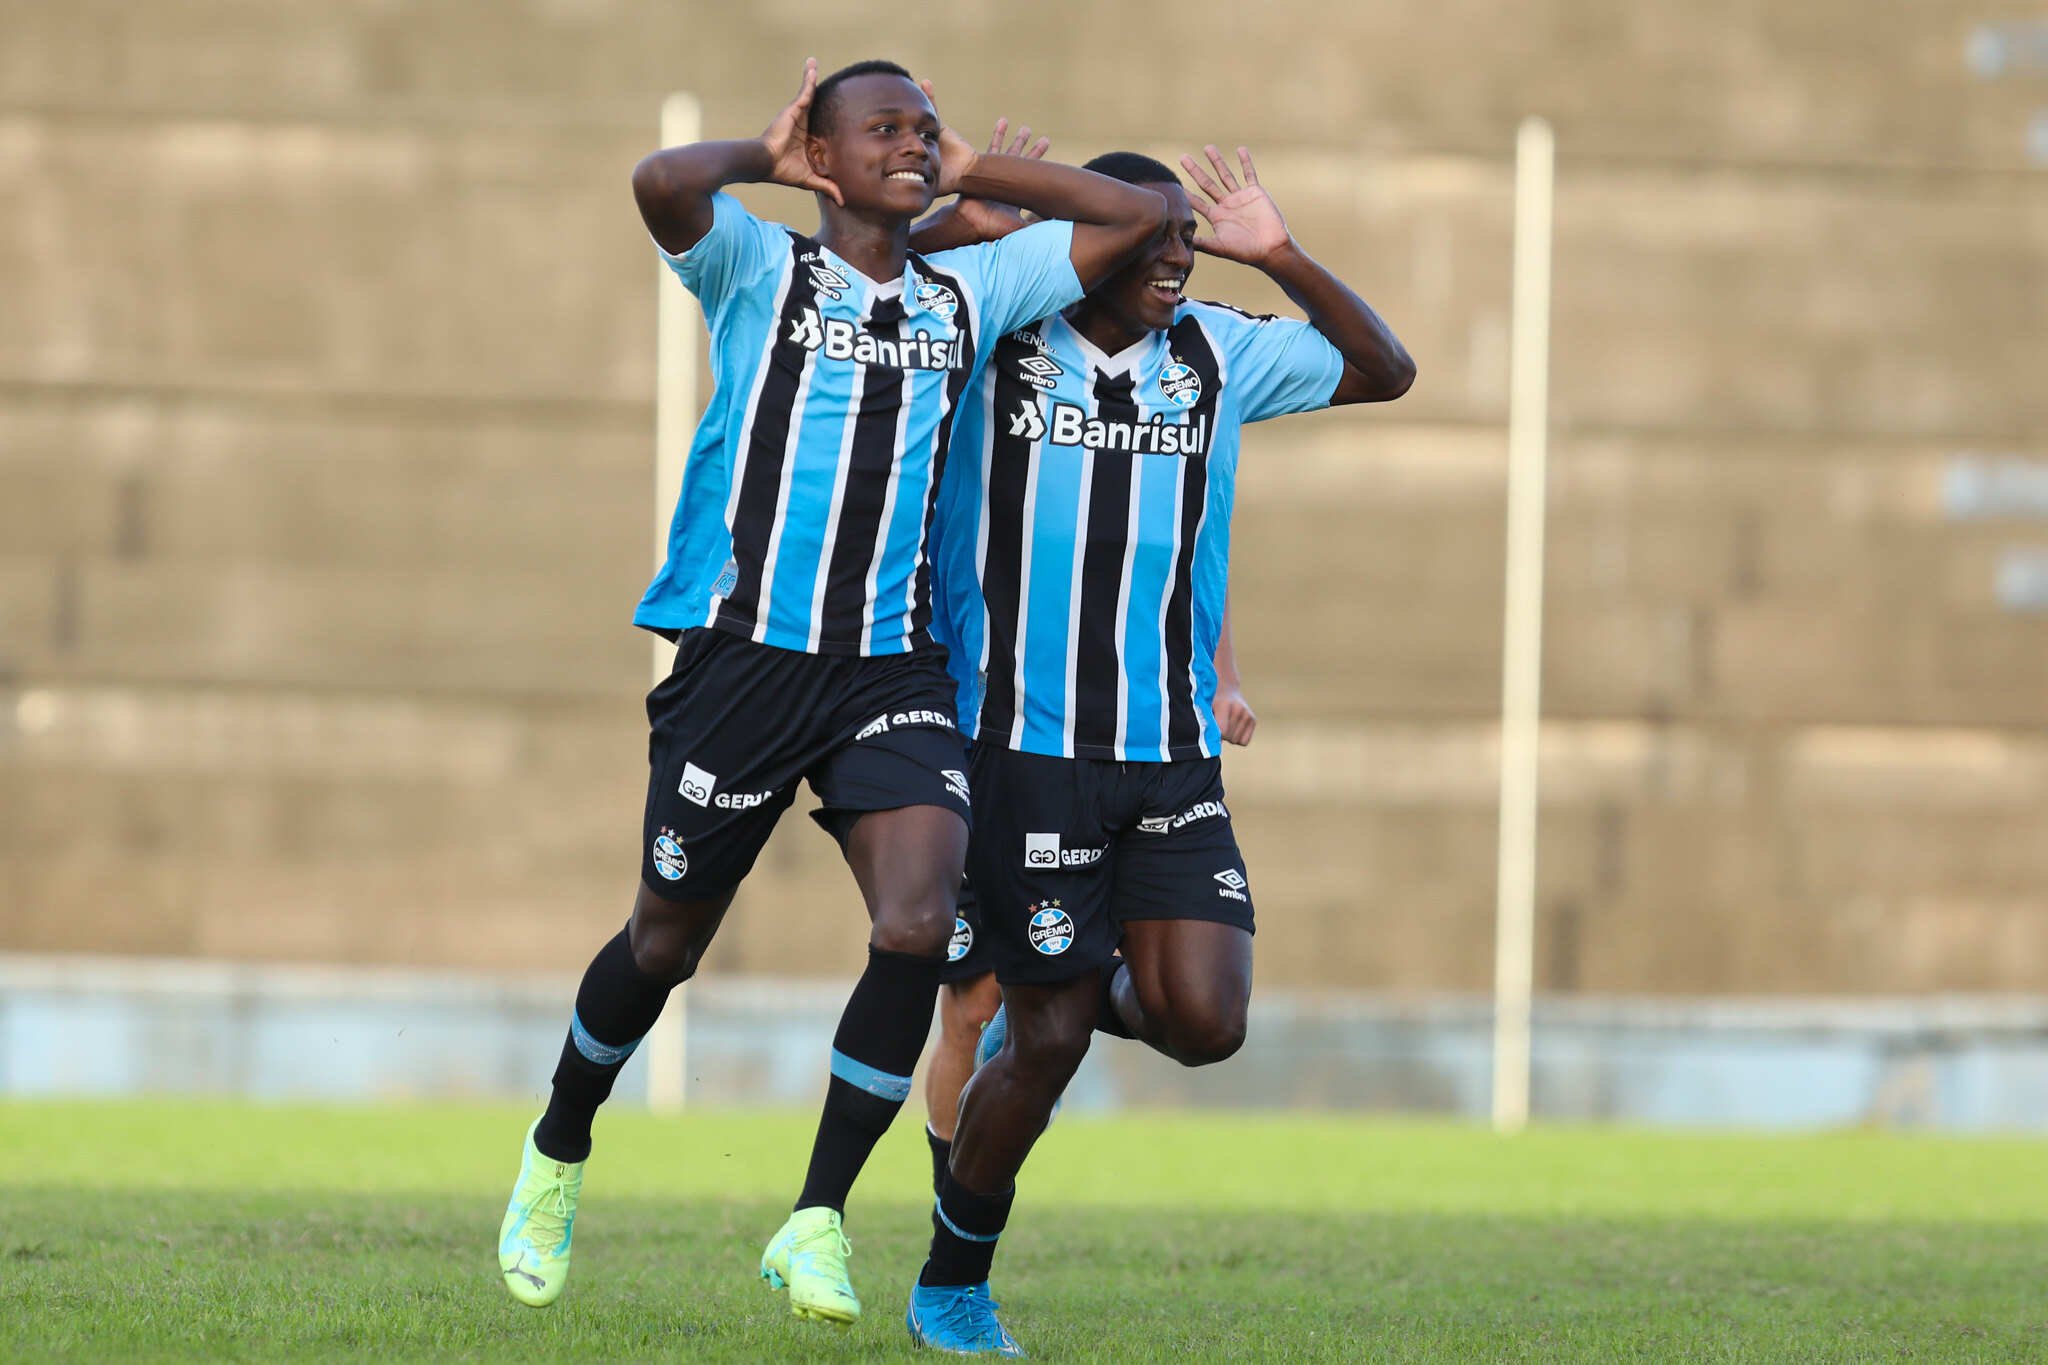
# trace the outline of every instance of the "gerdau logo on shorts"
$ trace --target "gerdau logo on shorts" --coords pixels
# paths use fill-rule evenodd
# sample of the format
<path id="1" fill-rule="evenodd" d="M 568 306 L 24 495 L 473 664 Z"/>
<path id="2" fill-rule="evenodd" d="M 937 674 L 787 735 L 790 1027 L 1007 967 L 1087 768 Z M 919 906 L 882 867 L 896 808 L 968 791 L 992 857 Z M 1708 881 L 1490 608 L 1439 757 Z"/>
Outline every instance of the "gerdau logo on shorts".
<path id="1" fill-rule="evenodd" d="M 687 800 L 701 807 L 708 806 L 713 791 L 718 780 L 716 776 L 687 761 L 677 791 Z"/>
<path id="2" fill-rule="evenodd" d="M 1067 950 L 1072 944 L 1075 930 L 1071 917 L 1060 908 L 1058 901 L 1047 901 L 1041 906 L 1031 907 L 1027 931 L 1030 942 L 1035 951 L 1045 955 L 1057 955 Z"/>
<path id="3" fill-rule="evenodd" d="M 1104 857 L 1107 848 L 1090 848 L 1062 849 L 1059 833 L 1026 833 L 1025 839 L 1024 866 L 1029 870 L 1047 870 L 1068 869 L 1088 866 Z"/>

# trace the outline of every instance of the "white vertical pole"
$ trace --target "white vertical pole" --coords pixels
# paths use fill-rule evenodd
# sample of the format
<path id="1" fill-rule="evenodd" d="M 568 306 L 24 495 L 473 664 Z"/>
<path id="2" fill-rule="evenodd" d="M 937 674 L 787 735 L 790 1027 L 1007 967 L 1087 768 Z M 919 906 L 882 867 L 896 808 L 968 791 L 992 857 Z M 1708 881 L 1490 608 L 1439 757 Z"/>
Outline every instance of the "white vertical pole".
<path id="1" fill-rule="evenodd" d="M 658 568 L 666 559 L 671 520 L 679 499 L 684 467 L 695 427 L 700 315 L 696 302 L 665 262 L 658 262 L 657 307 L 657 369 L 654 498 L 654 562 Z M 687 1066 L 687 1020 L 685 987 L 672 991 L 664 1011 L 644 1042 L 648 1108 L 659 1113 L 677 1113 L 684 1107 Z M 701 139 L 701 112 L 697 99 L 686 92 L 668 95 L 661 106 L 661 146 L 669 147 L 696 142 Z M 674 646 L 656 635 L 652 644 L 652 680 L 658 686 L 673 665 Z"/>
<path id="2" fill-rule="evenodd" d="M 1525 1127 L 1529 1112 L 1534 930 L 1547 439 L 1547 407 L 1555 137 L 1547 121 L 1531 116 L 1519 125 L 1516 153 L 1513 288 L 1509 402 L 1506 573 L 1496 940 L 1493 1118 L 1497 1131 L 1513 1132 Z"/>

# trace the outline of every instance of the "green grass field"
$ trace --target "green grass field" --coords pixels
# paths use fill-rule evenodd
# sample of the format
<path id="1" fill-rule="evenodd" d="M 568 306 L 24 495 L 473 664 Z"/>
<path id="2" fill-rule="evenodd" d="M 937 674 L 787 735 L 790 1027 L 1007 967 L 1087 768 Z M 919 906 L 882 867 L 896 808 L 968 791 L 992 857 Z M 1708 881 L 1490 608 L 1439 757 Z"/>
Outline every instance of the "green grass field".
<path id="1" fill-rule="evenodd" d="M 1506 1140 L 1464 1125 L 1360 1119 L 1183 1115 L 1056 1122 L 1034 1155 L 994 1279 L 1008 1322 L 1035 1358 L 1054 1361 L 1653 1360 L 2041 1360 L 2048 1357 L 2048 1144 L 1852 1133 L 1783 1138 L 1659 1134 L 1592 1128 L 1545 1128 Z M 621 1111 L 602 1116 L 578 1229 L 576 1274 L 562 1303 L 541 1312 L 518 1307 L 497 1284 L 492 1245 L 528 1113 L 496 1108 L 311 1109 L 209 1104 L 0 1104 L 0 1360 L 139 1358 L 808 1361 L 911 1359 L 900 1315 L 926 1239 L 928 1162 L 913 1114 L 889 1135 L 848 1213 L 867 1316 L 849 1332 L 796 1322 L 752 1276 L 760 1245 L 781 1221 L 808 1148 L 812 1116 L 703 1113 L 669 1121 Z"/>

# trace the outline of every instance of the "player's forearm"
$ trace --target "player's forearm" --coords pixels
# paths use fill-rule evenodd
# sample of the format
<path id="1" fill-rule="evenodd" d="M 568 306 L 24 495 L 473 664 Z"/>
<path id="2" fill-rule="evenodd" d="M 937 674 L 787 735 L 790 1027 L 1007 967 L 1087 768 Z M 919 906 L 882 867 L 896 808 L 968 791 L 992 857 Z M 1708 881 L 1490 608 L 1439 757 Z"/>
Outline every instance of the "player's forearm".
<path id="1" fill-rule="evenodd" d="M 1164 219 L 1164 200 L 1159 194 L 1071 166 L 1013 155 L 986 153 L 978 155 L 959 180 L 960 194 L 1016 206 L 1041 217 L 1127 230 L 1140 242 L 1148 239 Z"/>
<path id="2" fill-rule="evenodd" d="M 1219 686 L 1232 691 L 1242 690 L 1235 659 L 1231 628 L 1231 615 L 1228 601 L 1225 610 L 1221 623 L 1218 644 L 1214 659 Z"/>
<path id="3" fill-rule="evenodd" d="M 1339 388 L 1338 401 L 1383 401 L 1403 395 L 1415 379 L 1415 364 L 1406 349 L 1375 310 L 1346 284 L 1290 240 L 1287 246 L 1269 256 L 1262 267 L 1346 360 L 1348 372 Z"/>
<path id="4" fill-rule="evenodd" d="M 635 197 L 649 230 L 665 250 L 679 254 L 700 240 L 712 227 L 712 196 L 727 185 L 765 181 L 773 171 L 774 159 L 762 139 L 703 142 L 658 151 L 642 159 L 632 174 Z"/>
<path id="5" fill-rule="evenodd" d="M 978 220 L 963 212 L 957 202 L 939 209 L 912 226 L 909 242 L 910 248 L 923 255 L 996 240 L 1027 225 L 1022 219 L 1007 213 L 987 213 Z"/>

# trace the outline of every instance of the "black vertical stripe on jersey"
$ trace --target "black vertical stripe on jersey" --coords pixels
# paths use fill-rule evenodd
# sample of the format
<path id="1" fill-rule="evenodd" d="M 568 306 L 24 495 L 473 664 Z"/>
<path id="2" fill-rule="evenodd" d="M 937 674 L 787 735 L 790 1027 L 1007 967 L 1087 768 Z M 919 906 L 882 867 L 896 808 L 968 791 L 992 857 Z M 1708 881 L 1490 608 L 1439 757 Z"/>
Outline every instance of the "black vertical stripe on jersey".
<path id="1" fill-rule="evenodd" d="M 922 551 L 928 547 L 953 431 L 969 380 L 973 377 L 973 358 L 977 352 L 977 325 L 961 278 L 933 267 L 922 257 L 913 252 L 908 259 L 919 280 L 940 284 L 951 290 L 958 304 L 951 322 L 955 329 L 954 364 L 944 386 L 944 408 L 935 433 L 930 476 L 920 533 L 920 552 L 914 577 L 911 625 L 913 645 L 926 643 L 932 612 L 930 586 L 930 555 Z"/>
<path id="2" fill-rule="evenodd" d="M 1197 539 L 1206 507 L 1208 452 L 1215 448 L 1221 381 L 1219 359 L 1198 322 L 1191 315 L 1175 323 L 1168 336 L 1173 357 L 1193 369 L 1201 382 L 1201 396 L 1187 415 L 1188 422 L 1205 422 L 1208 435 L 1204 454 L 1185 459 L 1182 482 L 1179 545 L 1172 588 L 1167 607 L 1165 631 L 1168 757 L 1173 760 L 1201 757 L 1202 728 L 1194 706 L 1191 668 L 1194 646 L 1192 635 L 1193 567 Z"/>
<path id="3" fill-rule="evenodd" d="M 994 393 L 986 418 L 991 440 L 989 479 L 983 514 L 987 519 L 987 549 L 982 587 L 987 635 L 986 689 L 980 717 L 980 730 L 992 736 L 1014 736 L 1018 723 L 1015 669 L 1021 642 L 1017 638 L 1017 620 L 1026 585 L 1022 580 L 1025 541 L 1031 530 L 1026 500 L 1032 461 L 1032 440 L 1024 434 L 1011 434 L 1012 418 L 1027 404 L 1038 405 L 1038 390 L 1020 377 L 1019 363 L 1039 352 L 1012 333 L 998 340 L 989 363 Z"/>
<path id="4" fill-rule="evenodd" d="M 805 252 L 819 249 L 811 240 L 790 231 L 791 277 L 767 363 L 769 372 L 760 382 L 732 525 L 733 559 L 737 568 L 737 584 L 720 605 L 715 624 L 738 633 L 751 634 L 756 625 L 765 559 L 775 524 L 783 470 L 792 426 L 802 420 L 794 405 L 811 352 L 792 338 L 805 309 L 816 309 L 816 288 L 802 262 Z"/>
<path id="5" fill-rule="evenodd" d="M 1079 595 L 1078 631 L 1069 646 L 1074 652 L 1073 756 L 1098 759 L 1114 758 L 1119 735 L 1117 702 L 1122 664 L 1117 645 L 1124 563 L 1131 535 L 1130 516 L 1132 466 L 1141 456 L 1131 450 L 1094 450 L 1082 568 L 1074 589 Z M 1128 374 L 1112 376 L 1099 370 L 1092 381 L 1096 415 L 1106 422 L 1138 422 L 1133 378 Z"/>
<path id="6" fill-rule="evenodd" d="M 865 369 L 833 542 L 828 551 L 827 580 L 818 629 L 820 642 L 859 645 L 864 627 L 868 577 L 876 557 L 887 550 L 876 543 L 897 461 L 897 434 L 903 406 L 908 400 L 908 377 L 903 369 L 869 365 Z M 864 329 L 879 339 L 897 339 L 905 310 L 900 299 L 892 297 L 876 301 Z"/>

